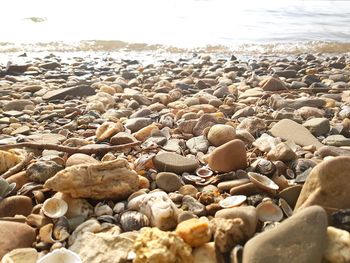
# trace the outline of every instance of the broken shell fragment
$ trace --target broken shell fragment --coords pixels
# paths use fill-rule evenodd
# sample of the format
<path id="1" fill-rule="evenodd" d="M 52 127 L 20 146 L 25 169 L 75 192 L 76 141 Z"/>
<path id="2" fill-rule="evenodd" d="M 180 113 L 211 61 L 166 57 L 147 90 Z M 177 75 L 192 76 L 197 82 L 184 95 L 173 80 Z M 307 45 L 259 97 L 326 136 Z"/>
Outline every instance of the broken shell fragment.
<path id="1" fill-rule="evenodd" d="M 256 207 L 259 220 L 263 222 L 269 221 L 278 222 L 282 220 L 283 218 L 283 213 L 280 207 L 270 200 L 269 200 L 261 202 L 257 207 Z"/>
<path id="2" fill-rule="evenodd" d="M 287 217 L 291 217 L 293 215 L 293 211 L 291 207 L 289 205 L 284 199 L 280 198 L 279 201 L 279 205 L 281 209 L 282 209 L 284 213 Z"/>
<path id="3" fill-rule="evenodd" d="M 56 198 L 50 198 L 45 201 L 42 207 L 42 210 L 45 215 L 51 218 L 58 218 L 65 215 L 68 209 L 68 205 L 67 204 L 64 200 Z"/>
<path id="4" fill-rule="evenodd" d="M 247 197 L 244 195 L 233 195 L 235 196 L 230 196 L 220 201 L 219 204 L 222 208 L 229 208 L 241 205 L 242 203 L 246 201 Z"/>
<path id="5" fill-rule="evenodd" d="M 255 184 L 258 188 L 268 191 L 275 191 L 279 189 L 279 186 L 266 176 L 254 172 L 250 172 L 249 171 L 248 176 L 251 182 Z"/>

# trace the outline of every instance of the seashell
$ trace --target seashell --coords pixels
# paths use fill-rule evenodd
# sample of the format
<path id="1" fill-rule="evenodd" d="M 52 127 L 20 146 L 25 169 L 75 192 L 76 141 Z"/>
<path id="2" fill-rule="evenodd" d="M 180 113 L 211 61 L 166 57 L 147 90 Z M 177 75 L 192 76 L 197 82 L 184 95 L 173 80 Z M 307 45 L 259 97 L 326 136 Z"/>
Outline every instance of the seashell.
<path id="1" fill-rule="evenodd" d="M 38 204 L 39 204 L 44 202 L 45 200 L 45 196 L 43 192 L 41 191 L 33 191 L 33 195 L 37 205 Z"/>
<path id="2" fill-rule="evenodd" d="M 20 162 L 22 158 L 21 157 L 21 156 L 10 150 L 11 151 L 0 151 L 0 174 L 4 173 L 5 172 Z"/>
<path id="3" fill-rule="evenodd" d="M 118 204 L 117 202 L 113 208 L 113 212 L 116 213 L 120 213 L 124 211 L 126 206 L 127 205 L 123 202 L 118 202 Z"/>
<path id="4" fill-rule="evenodd" d="M 63 248 L 59 248 L 61 249 L 57 249 L 49 253 L 38 260 L 37 263 L 62 263 L 60 262 L 69 263 L 82 263 L 82 261 L 79 255 L 70 250 Z"/>
<path id="5" fill-rule="evenodd" d="M 242 261 L 243 251 L 243 247 L 240 245 L 236 245 L 231 252 L 230 257 L 231 261 L 229 262 L 234 263 L 241 263 Z"/>
<path id="6" fill-rule="evenodd" d="M 105 204 L 101 202 L 97 204 L 94 209 L 94 213 L 98 218 L 98 216 L 107 215 L 113 215 L 113 211 L 111 207 L 106 204 Z"/>
<path id="7" fill-rule="evenodd" d="M 117 221 L 115 217 L 111 215 L 102 215 L 98 217 L 97 216 L 97 220 L 101 223 L 105 223 L 116 224 Z"/>
<path id="8" fill-rule="evenodd" d="M 187 174 L 186 174 L 182 176 L 183 181 L 186 183 L 190 184 L 194 184 L 194 185 L 198 183 L 205 183 L 206 181 L 205 179 L 198 176 Z"/>
<path id="9" fill-rule="evenodd" d="M 315 161 L 308 159 L 298 159 L 294 161 L 293 161 L 290 166 L 292 169 L 296 174 L 296 175 L 300 175 L 301 174 L 307 170 L 314 167 L 317 163 Z"/>
<path id="10" fill-rule="evenodd" d="M 87 200 L 80 198 L 72 198 L 69 194 L 65 194 L 60 192 L 58 192 L 52 197 L 64 200 L 68 205 L 68 210 L 66 214 L 65 215 L 68 219 L 73 218 L 79 216 L 84 216 L 85 219 L 93 213 L 93 207 Z"/>
<path id="11" fill-rule="evenodd" d="M 278 190 L 279 188 L 279 186 L 266 176 L 253 172 L 248 172 L 248 176 L 252 183 L 253 183 L 259 188 L 270 192 L 272 191 L 274 192 Z"/>
<path id="12" fill-rule="evenodd" d="M 293 215 L 293 211 L 291 207 L 289 205 L 284 199 L 280 198 L 279 201 L 279 205 L 282 210 L 287 217 L 291 217 Z"/>
<path id="13" fill-rule="evenodd" d="M 56 198 L 49 198 L 44 202 L 41 210 L 42 210 L 45 215 L 51 218 L 58 218 L 64 216 L 68 210 L 68 206 L 66 202 L 64 200 Z"/>
<path id="14" fill-rule="evenodd" d="M 120 219 L 120 223 L 123 230 L 124 231 L 133 231 L 141 229 L 142 227 L 146 227 L 150 224 L 149 220 L 146 215 L 136 211 L 127 211 L 122 214 Z"/>
<path id="15" fill-rule="evenodd" d="M 257 207 L 256 207 L 259 220 L 263 222 L 269 221 L 278 222 L 282 220 L 283 218 L 283 213 L 280 207 L 270 200 L 266 201 L 261 202 Z"/>
<path id="16" fill-rule="evenodd" d="M 51 223 L 40 228 L 39 233 L 40 240 L 46 243 L 51 244 L 55 243 L 57 241 L 53 239 L 52 233 L 53 235 L 53 229 L 54 225 Z"/>
<path id="17" fill-rule="evenodd" d="M 254 169 L 256 172 L 266 176 L 271 176 L 275 173 L 276 169 L 276 168 L 275 164 L 271 161 L 261 158 L 257 159 L 252 165 L 255 169 Z"/>
<path id="18" fill-rule="evenodd" d="M 33 194 L 31 193 L 36 190 L 41 190 L 43 189 L 43 185 L 38 183 L 32 182 L 30 182 L 25 184 L 18 190 L 17 194 L 20 195 L 24 195 L 28 196 Z"/>
<path id="19" fill-rule="evenodd" d="M 294 208 L 301 191 L 302 187 L 301 185 L 294 185 L 287 188 L 286 188 L 279 192 L 279 197 L 284 199 L 289 205 L 292 208 Z"/>
<path id="20" fill-rule="evenodd" d="M 154 168 L 153 161 L 152 161 L 156 154 L 155 153 L 151 153 L 149 154 L 142 154 L 139 158 L 134 161 L 134 168 L 136 172 L 150 169 Z"/>
<path id="21" fill-rule="evenodd" d="M 230 196 L 220 201 L 219 204 L 222 208 L 229 208 L 241 205 L 242 203 L 246 201 L 247 197 L 248 196 L 242 195 L 233 195 L 235 196 Z"/>
<path id="22" fill-rule="evenodd" d="M 1 177 L 0 178 L 0 199 L 5 197 L 12 193 L 12 192 L 16 187 L 16 183 L 13 183 L 9 184 L 6 180 Z"/>
<path id="23" fill-rule="evenodd" d="M 196 175 L 202 178 L 208 178 L 212 176 L 213 174 L 213 173 L 209 168 L 205 167 L 201 167 L 197 169 L 196 169 L 195 173 L 198 174 Z"/>
<path id="24" fill-rule="evenodd" d="M 69 223 L 66 217 L 60 217 L 54 225 L 53 230 L 53 236 L 55 239 L 55 240 L 60 242 L 64 241 L 68 239 L 70 235 L 69 232 Z"/>
<path id="25" fill-rule="evenodd" d="M 343 209 L 331 214 L 331 216 L 333 224 L 335 227 L 349 231 L 350 231 L 350 209 Z"/>

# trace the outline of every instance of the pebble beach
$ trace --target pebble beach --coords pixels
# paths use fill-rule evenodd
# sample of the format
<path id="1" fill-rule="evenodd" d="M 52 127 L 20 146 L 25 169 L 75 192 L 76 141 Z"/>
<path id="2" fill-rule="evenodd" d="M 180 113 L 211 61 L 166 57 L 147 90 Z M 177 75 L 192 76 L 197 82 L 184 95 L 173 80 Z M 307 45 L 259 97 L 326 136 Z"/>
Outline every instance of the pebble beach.
<path id="1" fill-rule="evenodd" d="M 112 57 L 107 54 L 83 56 L 53 53 L 40 58 L 24 54 L 0 65 L 0 256 L 2 263 L 39 263 L 54 262 L 77 263 L 127 262 L 142 263 L 214 263 L 327 262 L 331 263 L 350 262 L 350 58 L 348 54 L 306 54 L 271 57 L 240 58 L 231 54 L 224 55 L 188 53 L 173 59 L 155 60 L 151 63 L 135 59 Z"/>

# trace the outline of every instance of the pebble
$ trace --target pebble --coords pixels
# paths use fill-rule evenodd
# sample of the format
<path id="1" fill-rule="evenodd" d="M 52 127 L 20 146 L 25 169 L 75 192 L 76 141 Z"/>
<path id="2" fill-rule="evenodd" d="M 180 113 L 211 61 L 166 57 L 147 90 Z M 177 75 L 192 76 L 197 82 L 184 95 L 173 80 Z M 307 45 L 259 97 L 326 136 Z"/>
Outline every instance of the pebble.
<path id="1" fill-rule="evenodd" d="M 330 213 L 326 208 L 339 209 L 345 209 L 350 207 L 350 194 L 348 190 L 350 186 L 349 173 L 347 172 L 350 168 L 350 157 L 336 157 L 322 162 L 313 168 L 305 182 L 302 189 L 296 204 L 295 210 L 300 210 L 306 207 L 314 205 L 318 205 L 323 207 Z"/>
<path id="2" fill-rule="evenodd" d="M 283 139 L 292 141 L 302 146 L 314 145 L 317 149 L 323 146 L 323 144 L 318 141 L 309 131 L 308 129 L 307 129 L 301 125 L 291 120 L 287 119 L 282 119 L 284 120 L 281 120 L 273 126 L 270 130 L 273 136 L 282 138 Z"/>
<path id="3" fill-rule="evenodd" d="M 21 248 L 31 247 L 36 238 L 35 230 L 26 224 L 22 223 L 13 222 L 7 221 L 0 221 L 0 233 L 2 233 L 2 237 L 7 237 L 1 239 L 0 244 L 0 258 L 2 258 L 5 254 L 14 249 Z"/>
<path id="4" fill-rule="evenodd" d="M 195 159 L 187 158 L 178 154 L 174 153 L 164 152 L 158 154 L 154 157 L 153 162 L 158 172 L 171 172 L 175 173 L 180 174 L 184 172 L 192 172 L 199 167 L 198 163 Z"/>
<path id="5" fill-rule="evenodd" d="M 15 217 L 13 216 L 19 215 L 28 216 L 31 212 L 33 207 L 32 202 L 32 201 L 29 197 L 25 196 L 10 196 L 0 201 L 0 217 Z"/>
<path id="6" fill-rule="evenodd" d="M 206 137 L 202 136 L 197 136 L 199 137 L 194 137 L 186 141 L 186 145 L 189 149 L 192 154 L 196 154 L 198 152 L 206 153 L 208 149 L 209 145 L 209 142 Z"/>
<path id="7" fill-rule="evenodd" d="M 173 192 L 178 191 L 183 184 L 182 180 L 180 178 L 177 174 L 169 172 L 160 172 L 162 173 L 158 173 L 156 177 L 156 183 L 158 187 L 166 192 Z"/>
<path id="8" fill-rule="evenodd" d="M 215 146 L 219 146 L 224 144 L 236 138 L 236 132 L 234 127 L 227 125 L 219 124 L 215 124 L 217 125 L 212 126 L 209 131 L 207 136 L 210 143 Z"/>
<path id="9" fill-rule="evenodd" d="M 233 140 L 228 142 L 216 148 L 211 152 L 207 158 L 208 165 L 212 170 L 220 172 L 227 172 L 234 171 L 240 169 L 245 169 L 247 166 L 247 159 L 245 147 L 244 142 L 238 139 Z"/>
<path id="10" fill-rule="evenodd" d="M 194 218 L 187 220 L 180 223 L 177 226 L 175 233 L 179 236 L 188 244 L 192 247 L 197 247 L 202 245 L 210 241 L 212 236 L 210 231 L 208 222 L 200 219 Z"/>
<path id="11" fill-rule="evenodd" d="M 330 129 L 330 123 L 328 119 L 326 118 L 312 118 L 303 123 L 303 126 L 307 128 L 313 135 L 317 137 L 329 133 Z"/>
<path id="12" fill-rule="evenodd" d="M 292 256 L 294 262 L 313 262 L 317 263 L 321 262 L 322 257 L 327 245 L 327 215 L 321 207 L 317 206 L 311 206 L 310 208 L 304 209 L 281 223 L 272 229 L 259 234 L 248 241 L 244 246 L 243 263 L 285 262 L 290 261 Z M 305 247 L 309 248 L 306 251 Z"/>

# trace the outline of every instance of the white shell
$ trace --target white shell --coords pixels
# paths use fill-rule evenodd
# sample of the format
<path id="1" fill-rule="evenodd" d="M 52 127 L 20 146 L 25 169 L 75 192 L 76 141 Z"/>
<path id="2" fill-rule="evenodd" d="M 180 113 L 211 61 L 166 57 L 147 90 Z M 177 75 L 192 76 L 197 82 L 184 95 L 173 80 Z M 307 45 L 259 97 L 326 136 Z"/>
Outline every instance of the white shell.
<path id="1" fill-rule="evenodd" d="M 280 198 L 279 201 L 279 205 L 280 207 L 283 211 L 287 217 L 291 217 L 293 215 L 293 211 L 291 207 L 289 205 L 284 199 Z"/>
<path id="2" fill-rule="evenodd" d="M 256 186 L 262 189 L 269 191 L 275 191 L 279 189 L 279 187 L 276 183 L 266 176 L 263 175 L 258 173 L 252 172 L 248 172 L 248 176 L 251 182 Z"/>
<path id="3" fill-rule="evenodd" d="M 256 207 L 259 220 L 263 222 L 269 221 L 278 222 L 282 220 L 283 218 L 283 212 L 280 207 L 271 201 L 263 201 Z"/>
<path id="4" fill-rule="evenodd" d="M 61 262 L 68 263 L 82 263 L 82 261 L 78 254 L 77 254 L 70 250 L 63 248 L 61 248 L 53 251 L 44 256 L 37 261 L 37 263 L 63 263 Z"/>
<path id="5" fill-rule="evenodd" d="M 232 195 L 234 196 L 230 196 L 220 201 L 219 204 L 222 208 L 229 208 L 241 205 L 242 203 L 246 201 L 247 197 L 244 195 Z"/>
<path id="6" fill-rule="evenodd" d="M 45 215 L 51 218 L 58 218 L 65 215 L 68 209 L 68 205 L 67 204 L 64 200 L 56 198 L 48 198 L 44 203 L 42 207 L 42 210 Z"/>

